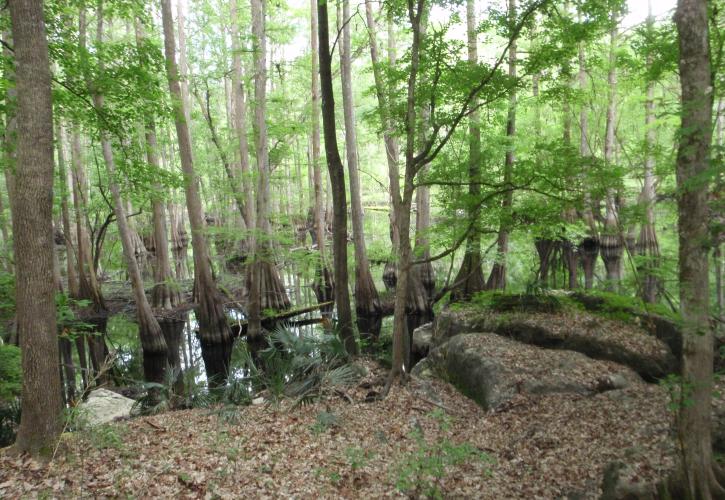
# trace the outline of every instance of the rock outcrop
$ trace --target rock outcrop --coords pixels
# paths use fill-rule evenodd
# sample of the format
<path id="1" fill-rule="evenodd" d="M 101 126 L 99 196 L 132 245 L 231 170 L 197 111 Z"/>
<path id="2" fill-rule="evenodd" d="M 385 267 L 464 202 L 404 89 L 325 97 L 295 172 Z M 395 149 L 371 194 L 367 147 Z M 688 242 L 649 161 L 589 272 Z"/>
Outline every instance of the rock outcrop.
<path id="1" fill-rule="evenodd" d="M 654 381 L 679 370 L 678 360 L 666 342 L 651 334 L 639 324 L 631 324 L 599 316 L 593 313 L 577 310 L 562 312 L 523 312 L 519 311 L 501 312 L 470 304 L 446 309 L 436 317 L 433 330 L 433 345 L 440 345 L 452 337 L 461 333 L 492 332 L 524 343 L 546 348 L 575 351 L 595 359 L 612 361 L 630 367 L 648 381 Z"/>
<path id="2" fill-rule="evenodd" d="M 636 373 L 627 367 L 611 362 L 592 359 L 578 352 L 565 350 L 551 350 L 524 344 L 492 333 L 458 334 L 432 351 L 426 361 L 415 368 L 413 374 L 433 373 L 451 382 L 463 392 L 487 409 L 496 409 L 507 403 L 518 394 L 537 394 L 566 393 L 585 396 L 612 390 L 623 389 L 631 385 L 644 383 Z"/>
<path id="3" fill-rule="evenodd" d="M 652 499 L 667 495 L 667 482 L 678 465 L 674 438 L 674 416 L 668 391 L 660 382 L 668 376 L 680 372 L 681 335 L 675 322 L 666 317 L 628 309 L 614 311 L 597 297 L 590 301 L 586 295 L 576 300 L 580 305 L 553 297 L 503 296 L 487 303 L 456 304 L 441 311 L 430 329 L 427 325 L 414 332 L 414 350 L 422 355 L 427 349 L 428 355 L 413 367 L 413 375 L 423 378 L 440 378 L 451 383 L 489 412 L 492 425 L 499 420 L 513 417 L 532 418 L 531 430 L 515 439 L 516 446 L 536 450 L 544 455 L 548 449 L 565 449 L 568 445 L 564 435 L 571 431 L 580 442 L 612 449 L 608 462 L 601 465 L 584 490 L 567 492 L 565 498 Z M 713 398 L 713 437 L 715 450 L 725 450 L 725 396 Z"/>

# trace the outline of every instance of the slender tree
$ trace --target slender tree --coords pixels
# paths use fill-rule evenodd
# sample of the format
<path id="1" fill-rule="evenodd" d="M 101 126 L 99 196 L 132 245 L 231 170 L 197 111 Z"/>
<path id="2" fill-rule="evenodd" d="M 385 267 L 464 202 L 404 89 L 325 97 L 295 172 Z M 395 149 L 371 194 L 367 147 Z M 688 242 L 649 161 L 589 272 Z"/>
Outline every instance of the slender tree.
<path id="1" fill-rule="evenodd" d="M 645 147 L 644 178 L 640 201 L 645 211 L 645 218 L 642 224 L 636 246 L 637 252 L 646 261 L 640 268 L 643 283 L 641 285 L 640 294 L 643 300 L 649 303 L 655 303 L 660 289 L 660 282 L 657 271 L 660 263 L 660 251 L 655 226 L 655 218 L 654 211 L 656 198 L 655 181 L 655 154 L 654 150 L 656 145 L 655 108 L 654 96 L 655 82 L 648 78 L 646 90 L 645 113 Z M 651 35 L 654 25 L 654 18 L 652 14 L 652 5 L 650 0 L 648 4 L 649 10 L 647 21 L 647 32 Z M 646 65 L 648 69 L 652 67 L 655 59 L 650 51 L 647 55 Z"/>
<path id="2" fill-rule="evenodd" d="M 583 218 L 590 234 L 579 243 L 578 247 L 581 258 L 585 283 L 585 289 L 589 290 L 593 287 L 595 266 L 599 250 L 599 238 L 593 213 L 591 196 L 589 192 L 585 191 L 583 203 Z M 588 128 L 588 111 L 586 103 L 582 103 L 579 114 L 580 136 L 580 145 L 579 149 L 580 155 L 586 162 L 591 155 L 591 149 L 589 145 Z M 578 50 L 578 82 L 580 91 L 586 91 L 587 83 L 586 57 L 583 42 L 580 42 Z"/>
<path id="3" fill-rule="evenodd" d="M 481 263 L 481 238 L 479 233 L 473 229 L 467 237 L 464 257 L 451 293 L 452 300 L 469 299 L 474 294 L 485 289 L 486 285 Z M 475 203 L 480 194 L 481 189 L 478 183 L 481 173 L 481 134 L 477 109 L 478 99 L 473 99 L 471 103 L 471 112 L 469 116 L 469 148 L 468 171 L 469 185 L 468 192 L 471 203 Z M 478 43 L 475 4 L 475 0 L 467 0 L 467 28 L 468 60 L 471 65 L 478 64 Z M 469 213 L 469 217 L 478 219 L 480 210 L 476 208 Z"/>
<path id="4" fill-rule="evenodd" d="M 237 138 L 239 152 L 242 188 L 246 202 L 244 206 L 244 212 L 243 216 L 246 227 L 250 229 L 255 226 L 253 201 L 254 197 L 250 165 L 247 132 L 246 102 L 243 82 L 242 59 L 242 48 L 240 42 L 238 0 L 230 0 L 232 64 L 232 119 L 233 129 Z"/>
<path id="5" fill-rule="evenodd" d="M 725 494 L 715 475 L 716 464 L 713 459 L 711 403 L 713 387 L 713 334 L 708 315 L 709 300 L 708 249 L 709 240 L 707 199 L 709 184 L 707 173 L 709 167 L 712 132 L 713 87 L 710 61 L 708 6 L 706 0 L 679 0 L 675 16 L 679 40 L 679 66 L 682 106 L 680 135 L 676 166 L 679 246 L 680 311 L 683 319 L 682 396 L 678 422 L 682 469 L 681 480 L 685 490 L 684 498 L 697 499 L 722 498 Z"/>
<path id="6" fill-rule="evenodd" d="M 56 141 L 57 152 L 58 174 L 60 180 L 61 192 L 61 215 L 64 239 L 66 250 L 66 270 L 69 296 L 76 297 L 79 293 L 79 287 L 76 262 L 75 248 L 73 244 L 69 205 L 68 174 L 66 167 L 66 158 L 64 146 L 65 140 L 65 131 L 62 124 L 59 119 L 57 126 Z"/>
<path id="7" fill-rule="evenodd" d="M 290 302 L 273 260 L 271 239 L 272 235 L 269 213 L 270 181 L 269 149 L 266 117 L 267 93 L 267 55 L 266 32 L 266 0 L 251 0 L 253 47 L 255 65 L 254 84 L 254 130 L 257 168 L 256 225 L 253 260 L 248 272 L 249 308 L 249 326 L 248 335 L 258 341 L 261 335 L 261 312 L 269 310 L 282 310 L 290 308 Z"/>
<path id="8" fill-rule="evenodd" d="M 505 194 L 502 203 L 502 214 L 497 243 L 497 259 L 492 268 L 487 283 L 487 289 L 505 289 L 507 281 L 507 269 L 506 262 L 509 246 L 509 229 L 513 196 L 513 192 L 510 188 Z M 516 113 L 517 95 L 514 87 L 509 97 L 509 105 L 506 132 L 508 142 L 505 157 L 503 177 L 504 185 L 511 187 L 515 157 L 514 139 L 516 134 Z M 517 46 L 515 37 L 512 38 L 508 51 L 508 73 L 511 78 L 517 78 Z M 512 36 L 516 21 L 516 0 L 508 0 L 508 8 L 509 28 Z"/>
<path id="9" fill-rule="evenodd" d="M 56 324 L 55 289 L 53 274 L 54 237 L 52 224 L 53 176 L 53 124 L 50 67 L 42 0 L 10 0 L 9 5 L 13 39 L 17 101 L 17 162 L 15 166 L 15 190 L 13 198 L 13 227 L 16 270 L 16 297 L 17 325 L 22 355 L 23 386 L 22 415 L 15 446 L 18 451 L 36 455 L 50 452 L 61 430 L 60 414 L 62 405 L 60 381 L 57 362 L 59 355 Z"/>
<path id="10" fill-rule="evenodd" d="M 607 287 L 611 290 L 618 289 L 621 278 L 621 263 L 624 247 L 619 222 L 618 205 L 615 192 L 610 187 L 606 195 L 606 208 L 604 226 L 600 239 L 600 246 L 601 256 L 604 263 L 607 275 Z M 615 144 L 617 65 L 616 56 L 618 33 L 617 19 L 614 12 L 611 18 L 613 26 L 610 33 L 608 82 L 608 94 L 605 138 L 604 145 L 604 161 L 607 166 L 611 166 L 614 162 Z"/>
<path id="11" fill-rule="evenodd" d="M 175 51 L 175 38 L 170 0 L 161 0 L 161 5 L 166 65 L 169 88 L 172 98 L 173 110 L 183 174 L 187 207 L 192 233 L 192 245 L 194 252 L 195 297 L 197 302 L 195 311 L 200 332 L 202 353 L 210 386 L 223 385 L 226 381 L 233 341 L 223 306 L 219 291 L 213 277 L 208 247 L 204 231 L 203 211 L 199 189 L 199 180 L 194 169 L 187 117 L 181 89 Z"/>
<path id="12" fill-rule="evenodd" d="M 312 209 L 311 225 L 312 229 L 311 233 L 313 244 L 317 244 L 319 255 L 319 261 L 316 265 L 315 276 L 312 286 L 319 303 L 334 300 L 334 281 L 333 274 L 329 268 L 326 257 L 326 216 L 325 201 L 323 197 L 323 186 L 322 171 L 320 163 L 320 94 L 319 55 L 319 41 L 318 37 L 319 25 L 317 0 L 310 0 L 310 11 L 311 69 L 311 148 L 312 174 L 314 193 L 314 205 Z M 333 308 L 327 307 L 321 311 L 326 317 L 331 314 Z"/>
<path id="13" fill-rule="evenodd" d="M 343 107 L 345 127 L 345 142 L 349 176 L 352 226 L 355 255 L 355 304 L 357 315 L 366 317 L 377 316 L 380 312 L 380 300 L 370 270 L 365 243 L 365 236 L 360 182 L 358 170 L 358 156 L 354 106 L 352 87 L 352 63 L 351 24 L 349 0 L 342 0 L 342 17 L 338 19 L 338 23 L 342 23 L 342 41 L 340 50 Z"/>
<path id="14" fill-rule="evenodd" d="M 163 382 L 167 363 L 167 346 L 160 326 L 154 316 L 145 294 L 144 285 L 138 261 L 131 228 L 127 220 L 127 214 L 121 194 L 111 141 L 107 131 L 102 129 L 100 135 L 102 154 L 109 176 L 108 182 L 113 201 L 113 207 L 128 273 L 131 283 L 136 307 L 137 319 L 143 355 L 144 376 L 147 381 L 154 382 Z M 94 81 L 88 80 L 88 84 L 95 110 L 101 115 L 104 111 L 104 98 Z M 98 49 L 103 43 L 104 31 L 104 17 L 103 4 L 99 1 L 96 13 L 97 27 L 96 44 Z M 102 60 L 98 66 L 102 73 L 104 65 Z"/>
<path id="15" fill-rule="evenodd" d="M 390 196 L 392 209 L 390 219 L 391 224 L 390 235 L 393 247 L 393 257 L 385 266 L 383 280 L 387 288 L 395 288 L 397 281 L 397 267 L 395 263 L 400 233 L 396 214 L 398 210 L 397 202 L 400 198 L 399 151 L 399 144 L 394 132 L 394 124 L 391 117 L 389 90 L 386 86 L 382 68 L 382 60 L 379 54 L 379 47 L 377 41 L 377 29 L 371 0 L 366 0 L 365 4 L 371 57 L 378 108 L 382 127 L 388 170 Z M 392 68 L 396 63 L 395 40 L 394 31 L 391 20 L 388 24 L 388 65 Z"/>
<path id="16" fill-rule="evenodd" d="M 339 333 L 349 354 L 356 354 L 357 346 L 355 341 L 348 285 L 347 254 L 347 208 L 344 169 L 339 153 L 336 135 L 334 100 L 332 78 L 332 64 L 329 43 L 327 0 L 318 0 L 318 19 L 320 76 L 322 103 L 322 113 L 325 149 L 330 180 L 332 185 L 333 213 L 333 253 L 334 263 L 335 297 Z"/>

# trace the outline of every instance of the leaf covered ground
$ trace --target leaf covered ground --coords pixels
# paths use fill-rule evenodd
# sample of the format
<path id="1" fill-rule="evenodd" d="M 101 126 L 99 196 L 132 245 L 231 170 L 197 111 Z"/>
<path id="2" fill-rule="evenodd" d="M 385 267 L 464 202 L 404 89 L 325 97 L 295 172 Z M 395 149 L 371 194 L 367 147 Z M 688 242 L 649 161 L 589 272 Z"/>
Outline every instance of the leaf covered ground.
<path id="1" fill-rule="evenodd" d="M 52 462 L 48 465 L 0 452 L 0 498 L 47 497 L 307 498 L 436 496 L 463 498 L 534 498 L 599 497 L 604 468 L 618 461 L 628 464 L 626 473 L 631 481 L 649 483 L 667 474 L 672 467 L 671 417 L 663 389 L 648 384 L 591 396 L 560 394 L 541 396 L 521 394 L 497 411 L 488 413 L 444 382 L 413 379 L 405 387 L 393 387 L 387 399 L 366 403 L 366 396 L 384 382 L 383 372 L 369 362 L 370 371 L 361 384 L 342 393 L 332 394 L 316 404 L 292 409 L 285 404 L 186 410 L 116 422 L 86 432 L 65 434 Z"/>

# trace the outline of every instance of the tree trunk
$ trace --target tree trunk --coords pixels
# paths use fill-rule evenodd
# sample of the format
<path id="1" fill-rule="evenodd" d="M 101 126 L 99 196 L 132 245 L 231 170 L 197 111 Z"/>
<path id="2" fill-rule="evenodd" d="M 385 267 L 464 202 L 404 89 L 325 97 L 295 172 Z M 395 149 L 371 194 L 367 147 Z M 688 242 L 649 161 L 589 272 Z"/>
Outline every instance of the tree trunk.
<path id="1" fill-rule="evenodd" d="M 243 216 L 246 227 L 251 230 L 255 226 L 253 203 L 254 197 L 249 157 L 249 148 L 247 136 L 246 106 L 244 89 L 242 83 L 243 79 L 239 27 L 238 0 L 231 0 L 230 6 L 232 51 L 232 74 L 233 126 L 237 139 L 240 157 L 241 179 L 245 202 Z"/>
<path id="2" fill-rule="evenodd" d="M 88 231 L 87 202 L 87 183 L 84 166 L 82 162 L 80 136 L 76 126 L 72 132 L 71 143 L 71 161 L 72 167 L 74 208 L 76 221 L 76 235 L 79 288 L 79 294 L 78 298 L 92 301 L 95 311 L 101 313 L 107 309 L 97 279 L 93 263 L 93 257 L 91 251 L 91 243 Z"/>
<path id="3" fill-rule="evenodd" d="M 611 291 L 618 290 L 621 277 L 621 269 L 623 250 L 623 240 L 619 226 L 618 209 L 615 194 L 612 189 L 608 189 L 606 199 L 606 211 L 604 229 L 600 238 L 600 248 L 601 256 L 605 266 L 607 277 L 607 288 Z M 616 87 L 617 81 L 616 64 L 617 27 L 615 24 L 610 34 L 608 85 L 608 98 L 605 141 L 604 146 L 604 163 L 610 167 L 614 159 L 616 114 Z M 612 22 L 616 24 L 616 17 L 612 13 Z"/>
<path id="4" fill-rule="evenodd" d="M 64 129 L 59 120 L 57 128 L 57 151 L 58 173 L 60 179 L 61 193 L 61 213 L 63 232 L 66 250 L 66 264 L 69 296 L 76 297 L 79 295 L 79 286 L 76 263 L 75 249 L 72 240 L 72 230 L 69 211 L 68 200 L 69 196 L 68 185 L 68 177 L 66 167 L 66 160 L 64 148 Z"/>
<path id="5" fill-rule="evenodd" d="M 399 190 L 392 193 L 397 226 L 399 231 L 399 246 L 396 250 L 399 257 L 398 263 L 398 276 L 394 307 L 393 332 L 393 344 L 391 377 L 396 377 L 410 370 L 410 341 L 406 318 L 406 308 L 408 301 L 409 280 L 411 271 L 412 255 L 410 240 L 410 211 L 415 188 L 414 181 L 416 173 L 423 166 L 416 163 L 415 156 L 416 121 L 416 101 L 415 96 L 420 58 L 421 32 L 421 21 L 425 6 L 425 0 L 419 0 L 414 4 L 408 4 L 408 16 L 413 36 L 412 44 L 410 49 L 411 61 L 408 78 L 405 123 L 406 141 L 404 190 L 401 198 Z"/>
<path id="6" fill-rule="evenodd" d="M 333 272 L 329 269 L 325 253 L 326 217 L 324 205 L 322 172 L 320 162 L 320 106 L 319 45 L 318 33 L 319 28 L 317 0 L 311 0 L 310 6 L 311 72 L 311 101 L 312 111 L 311 151 L 314 197 L 314 203 L 311 220 L 313 232 L 312 236 L 313 246 L 316 242 L 318 248 L 320 261 L 316 266 L 315 278 L 312 285 L 316 297 L 319 303 L 326 302 L 334 300 L 334 281 Z M 327 308 L 322 312 L 328 315 L 332 313 L 332 308 Z"/>
<path id="7" fill-rule="evenodd" d="M 199 192 L 199 180 L 194 169 L 187 118 L 175 55 L 174 30 L 170 0 L 161 0 L 166 65 L 169 88 L 172 97 L 174 116 L 182 168 L 185 179 L 184 183 L 187 206 L 192 232 L 192 245 L 194 253 L 195 297 L 198 304 L 195 311 L 200 333 L 202 353 L 210 386 L 221 386 L 226 383 L 232 348 L 233 340 L 218 290 L 213 278 L 207 242 L 204 233 L 203 209 Z"/>
<path id="8" fill-rule="evenodd" d="M 408 309 L 412 316 L 408 318 L 410 341 L 412 342 L 413 323 L 417 326 L 432 319 L 432 307 L 435 294 L 435 274 L 432 264 L 429 260 L 430 252 L 427 232 L 430 227 L 430 188 L 426 185 L 420 185 L 415 189 L 416 203 L 415 243 L 413 253 L 416 260 L 424 261 L 414 265 L 411 271 L 408 294 L 409 298 Z M 426 104 L 419 106 L 417 129 L 419 148 L 423 148 L 428 139 L 427 135 L 430 125 L 430 110 Z M 426 37 L 429 7 L 425 5 L 420 22 L 421 45 Z M 428 165 L 423 165 L 420 170 L 420 176 L 425 177 L 428 170 Z"/>
<path id="9" fill-rule="evenodd" d="M 382 126 L 388 169 L 390 194 L 392 209 L 390 217 L 391 229 L 390 233 L 394 254 L 399 245 L 399 231 L 397 212 L 397 203 L 400 198 L 399 163 L 399 144 L 394 135 L 394 126 L 390 118 L 389 97 L 384 78 L 376 35 L 377 31 L 372 4 L 372 0 L 366 0 L 365 4 L 374 80 L 379 113 Z M 396 286 L 397 276 L 395 258 L 385 265 L 383 278 L 386 288 L 393 290 Z M 388 35 L 388 65 L 393 68 L 396 62 L 394 33 L 391 26 Z"/>
<path id="10" fill-rule="evenodd" d="M 509 244 L 509 228 L 513 197 L 513 192 L 508 190 L 502 202 L 502 219 L 497 242 L 497 257 L 487 281 L 487 289 L 506 289 L 507 277 L 507 269 L 506 262 Z M 517 95 L 514 87 L 510 94 L 506 134 L 509 142 L 506 153 L 504 168 L 504 184 L 509 187 L 512 182 L 513 167 L 515 160 L 515 152 L 513 143 L 516 135 L 516 109 Z M 508 73 L 510 77 L 516 78 L 517 72 L 517 47 L 516 40 L 512 39 L 509 47 L 508 62 Z M 516 22 L 516 0 L 508 0 L 508 12 L 510 28 L 512 32 Z"/>
<path id="11" fill-rule="evenodd" d="M 318 11 L 317 0 L 311 0 L 311 31 L 310 35 L 311 43 L 311 96 L 312 150 L 312 160 L 314 195 L 313 229 L 323 265 L 324 265 L 325 241 L 325 233 L 324 212 L 322 192 L 322 176 L 320 164 L 320 99 L 318 62 L 319 54 L 318 27 Z"/>
<path id="12" fill-rule="evenodd" d="M 62 428 L 61 416 L 62 400 L 58 366 L 59 354 L 56 324 L 55 289 L 53 277 L 53 263 L 54 241 L 52 223 L 53 177 L 53 128 L 50 68 L 42 2 L 27 0 L 10 0 L 9 4 L 14 47 L 18 126 L 13 221 L 14 251 L 16 267 L 16 297 L 17 325 L 22 353 L 23 386 L 22 391 L 22 416 L 15 445 L 17 451 L 50 455 Z"/>
<path id="13" fill-rule="evenodd" d="M 640 266 L 640 271 L 642 280 L 640 294 L 644 301 L 650 303 L 656 303 L 660 287 L 660 282 L 657 271 L 660 264 L 660 252 L 656 232 L 654 211 L 656 198 L 654 169 L 655 165 L 654 151 L 656 144 L 654 88 L 655 81 L 648 81 L 647 86 L 647 96 L 645 106 L 646 113 L 645 120 L 645 150 L 644 179 L 641 197 L 641 201 L 645 209 L 645 219 L 642 224 L 636 246 L 637 253 L 646 261 Z M 651 33 L 654 23 L 654 19 L 651 13 L 651 2 L 649 3 L 650 11 L 647 21 L 647 28 Z M 651 67 L 653 60 L 652 55 L 648 55 L 647 66 Z"/>
<path id="14" fill-rule="evenodd" d="M 101 129 L 100 134 L 102 153 L 109 177 L 108 184 L 112 196 L 117 225 L 127 269 L 136 305 L 137 319 L 143 356 L 144 377 L 146 381 L 160 383 L 164 381 L 166 364 L 167 348 L 162 331 L 153 314 L 145 294 L 144 286 L 138 259 L 137 249 L 133 236 L 134 231 L 128 222 L 126 211 L 120 190 L 111 143 L 107 131 Z M 103 115 L 104 107 L 104 97 L 96 89 L 95 83 L 89 80 L 87 82 L 96 112 Z M 97 36 L 96 41 L 98 48 L 102 47 L 104 28 L 103 5 L 99 2 L 96 13 L 97 23 Z M 98 64 L 101 74 L 103 71 L 103 61 Z"/>
<path id="15" fill-rule="evenodd" d="M 380 310 L 379 296 L 372 277 L 366 252 L 362 202 L 361 197 L 361 188 L 358 169 L 357 139 L 352 84 L 352 54 L 351 50 L 350 9 L 349 0 L 342 0 L 342 18 L 337 21 L 342 24 L 342 41 L 340 49 L 343 107 L 345 126 L 345 141 L 349 175 L 352 225 L 354 247 L 355 251 L 355 307 L 358 315 L 368 317 L 378 315 Z"/>
<path id="16" fill-rule="evenodd" d="M 188 130 L 191 143 L 191 110 L 189 84 L 189 71 L 187 58 L 187 54 L 185 30 L 185 18 L 181 0 L 177 0 L 176 8 L 177 12 L 178 48 L 179 59 L 178 66 L 178 72 L 180 88 L 180 93 L 183 104 L 184 115 Z"/>
<path id="17" fill-rule="evenodd" d="M 187 262 L 187 256 L 189 240 L 185 226 L 183 216 L 179 214 L 180 208 L 172 202 L 168 202 L 168 206 L 171 240 L 171 248 L 174 260 L 174 275 L 177 280 L 181 280 L 186 279 L 189 274 Z"/>
<path id="18" fill-rule="evenodd" d="M 451 300 L 466 300 L 487 287 L 481 264 L 481 236 L 475 227 L 467 237 L 464 257 L 457 275 L 454 281 L 454 286 L 451 292 Z M 477 205 L 477 201 L 480 196 L 480 187 L 479 183 L 481 172 L 481 135 L 478 112 L 473 110 L 469 116 L 469 162 L 468 167 L 469 185 L 468 192 L 470 199 L 470 203 Z M 478 64 L 477 37 L 477 28 L 475 12 L 475 0 L 467 0 L 467 23 L 468 61 L 472 64 Z M 469 212 L 469 217 L 478 220 L 481 210 L 477 208 Z M 471 108 L 475 109 L 478 104 L 478 98 L 471 101 Z"/>
<path id="19" fill-rule="evenodd" d="M 599 254 L 599 240 L 592 210 L 592 201 L 589 192 L 585 192 L 584 201 L 583 217 L 585 222 L 589 229 L 589 236 L 583 239 L 578 245 L 578 249 L 581 259 L 585 281 L 585 290 L 592 290 L 597 257 Z M 585 104 L 583 103 L 580 110 L 580 156 L 586 159 L 591 156 L 591 152 L 588 141 L 588 111 Z M 579 63 L 579 70 L 578 75 L 579 83 L 579 87 L 582 92 L 586 92 L 586 80 L 587 76 L 586 72 L 584 46 L 580 42 L 578 55 Z"/>
<path id="20" fill-rule="evenodd" d="M 261 337 L 261 312 L 267 310 L 283 310 L 290 307 L 290 302 L 273 261 L 269 215 L 270 180 L 268 142 L 266 119 L 266 88 L 267 82 L 266 55 L 265 0 L 251 0 L 253 44 L 255 63 L 254 90 L 255 111 L 254 128 L 258 178 L 257 195 L 256 234 L 265 239 L 261 242 L 259 236 L 254 242 L 253 249 L 254 255 L 248 271 L 249 311 L 249 319 L 248 338 L 258 343 Z"/>
<path id="21" fill-rule="evenodd" d="M 151 297 L 151 306 L 157 310 L 156 319 L 161 329 L 166 346 L 166 361 L 171 369 L 176 380 L 174 390 L 176 394 L 181 394 L 183 390 L 183 378 L 181 374 L 180 347 L 183 343 L 183 333 L 185 321 L 181 318 L 173 314 L 173 309 L 182 302 L 181 296 L 178 285 L 174 281 L 169 254 L 169 245 L 164 201 L 161 195 L 163 191 L 161 185 L 155 184 L 151 199 L 153 232 L 152 237 L 155 252 L 154 281 Z M 148 116 L 145 121 L 145 141 L 147 162 L 153 169 L 162 169 L 159 159 L 156 132 L 153 116 Z M 145 44 L 145 35 L 143 25 L 137 20 L 136 25 L 136 36 L 137 46 Z"/>
<path id="22" fill-rule="evenodd" d="M 677 160 L 680 308 L 683 320 L 682 397 L 678 421 L 678 431 L 681 448 L 682 470 L 681 481 L 685 488 L 685 497 L 693 499 L 708 499 L 725 495 L 715 477 L 713 468 L 711 403 L 713 388 L 713 335 L 708 316 L 709 297 L 708 272 L 708 178 L 705 174 L 709 167 L 713 97 L 708 26 L 708 8 L 706 0 L 679 0 L 675 17 L 679 38 L 679 69 L 682 92 L 681 132 Z"/>
<path id="23" fill-rule="evenodd" d="M 320 77 L 322 102 L 322 113 L 325 149 L 332 191 L 333 209 L 333 248 L 335 288 L 334 292 L 337 311 L 338 331 L 348 353 L 352 355 L 358 354 L 355 340 L 349 294 L 347 268 L 347 208 L 344 169 L 339 153 L 336 135 L 331 56 L 329 49 L 328 16 L 327 0 L 318 0 Z"/>

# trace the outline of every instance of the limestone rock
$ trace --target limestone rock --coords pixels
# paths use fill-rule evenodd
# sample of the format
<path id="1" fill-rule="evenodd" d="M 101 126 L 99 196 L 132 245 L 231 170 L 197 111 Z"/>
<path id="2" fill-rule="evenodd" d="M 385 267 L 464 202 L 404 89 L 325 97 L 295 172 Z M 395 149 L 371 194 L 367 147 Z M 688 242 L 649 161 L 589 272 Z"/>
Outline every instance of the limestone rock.
<path id="1" fill-rule="evenodd" d="M 432 344 L 433 336 L 433 323 L 431 322 L 420 326 L 413 331 L 412 350 L 413 354 L 417 355 L 422 358 L 428 355 L 428 353 Z"/>
<path id="2" fill-rule="evenodd" d="M 89 425 L 95 426 L 118 419 L 130 417 L 135 401 L 107 389 L 100 388 L 92 391 L 89 395 L 88 399 L 79 405 L 83 416 Z"/>
<path id="3" fill-rule="evenodd" d="M 418 373 L 431 372 L 440 374 L 466 394 L 487 409 L 496 409 L 518 394 L 534 394 L 569 393 L 577 395 L 587 395 L 624 388 L 630 385 L 643 383 L 633 370 L 609 361 L 593 360 L 578 352 L 565 350 L 551 350 L 525 344 L 491 333 L 458 334 L 431 353 Z"/>
<path id="4" fill-rule="evenodd" d="M 500 313 L 471 305 L 443 310 L 436 318 L 433 330 L 433 343 L 438 346 L 453 336 L 461 333 L 484 332 L 493 332 L 521 342 L 551 349 L 560 349 L 576 351 L 596 359 L 613 361 L 630 367 L 648 381 L 654 381 L 678 370 L 680 365 L 667 343 L 638 325 L 606 318 L 583 311 L 568 311 L 564 313 L 529 312 L 510 312 Z"/>

